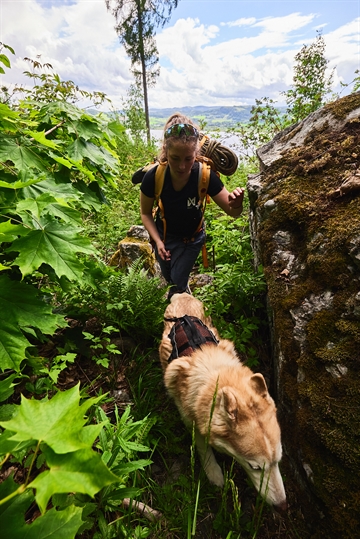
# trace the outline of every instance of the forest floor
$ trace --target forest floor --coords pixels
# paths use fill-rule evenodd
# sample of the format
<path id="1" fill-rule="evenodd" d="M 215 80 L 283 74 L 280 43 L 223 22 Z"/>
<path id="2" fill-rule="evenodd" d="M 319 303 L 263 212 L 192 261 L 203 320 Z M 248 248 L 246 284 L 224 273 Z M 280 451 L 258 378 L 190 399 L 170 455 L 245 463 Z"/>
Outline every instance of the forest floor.
<path id="1" fill-rule="evenodd" d="M 61 345 L 64 338 L 77 342 L 79 351 L 76 361 L 60 373 L 57 388 L 61 390 L 68 390 L 79 382 L 90 397 L 107 393 L 111 399 L 107 399 L 102 407 L 106 414 L 111 418 L 116 404 L 120 412 L 130 405 L 136 421 L 141 419 L 141 412 L 136 410 L 139 395 L 134 399 L 134 393 L 137 382 L 143 375 L 143 361 L 137 362 L 138 357 L 146 358 L 146 371 L 152 370 L 154 380 L 149 379 L 149 387 L 144 383 L 140 397 L 148 404 L 147 414 L 161 414 L 170 421 L 173 440 L 168 439 L 161 452 L 155 451 L 152 455 L 151 480 L 157 482 L 160 489 L 172 481 L 177 485 L 180 474 L 189 475 L 191 457 L 189 448 L 192 442 L 191 437 L 182 423 L 175 405 L 167 394 L 163 385 L 161 369 L 156 347 L 149 353 L 148 349 L 141 350 L 138 343 L 128 336 L 112 339 L 122 354 L 114 357 L 107 369 L 99 365 L 89 356 L 86 343 L 81 335 L 82 325 L 78 321 L 72 320 L 68 329 L 60 331 L 58 335 L 41 349 L 41 355 L 51 357 L 56 354 L 56 348 Z M 281 465 L 289 507 L 285 514 L 280 514 L 265 504 L 259 508 L 259 499 L 241 467 L 236 464 L 233 469 L 232 478 L 237 490 L 237 502 L 241 511 L 240 523 L 243 522 L 244 532 L 238 535 L 230 535 L 231 539 L 239 538 L 264 539 L 280 538 L 285 539 L 306 539 L 312 537 L 305 525 L 305 519 L 297 499 L 298 487 L 294 481 L 289 459 L 284 454 Z M 223 502 L 221 490 L 209 485 L 205 478 L 202 483 L 207 493 L 207 500 L 199 512 L 196 534 L 196 539 L 227 539 L 228 535 L 214 529 L 214 521 L 219 508 Z M 0 482 L 6 478 L 10 472 L 15 472 L 15 480 L 21 482 L 26 474 L 21 467 L 8 464 L 2 468 Z M 20 393 L 29 398 L 31 394 L 26 392 L 25 382 L 17 386 L 13 399 L 14 404 L 20 403 Z M 232 465 L 232 459 L 225 455 L 217 455 L 219 464 L 229 471 Z M 86 331 L 96 334 L 98 322 L 95 318 L 86 322 Z M 35 504 L 29 509 L 26 522 L 30 522 L 40 514 Z M 186 535 L 182 535 L 178 531 L 162 536 L 171 539 L 185 539 Z M 265 377 L 269 376 L 269 364 L 265 365 L 264 354 L 262 371 Z M 200 466 L 196 458 L 195 473 L 201 474 Z M 89 539 L 94 535 L 88 532 L 82 538 Z M 234 502 L 229 493 L 229 506 Z M 146 391 L 150 391 L 151 397 L 146 397 Z M 174 486 L 174 496 L 178 486 Z M 152 539 L 157 539 L 156 535 L 151 535 Z M 160 507 L 152 506 L 155 511 Z M 254 535 L 254 527 L 258 529 Z M 37 396 L 43 398 L 46 394 Z"/>

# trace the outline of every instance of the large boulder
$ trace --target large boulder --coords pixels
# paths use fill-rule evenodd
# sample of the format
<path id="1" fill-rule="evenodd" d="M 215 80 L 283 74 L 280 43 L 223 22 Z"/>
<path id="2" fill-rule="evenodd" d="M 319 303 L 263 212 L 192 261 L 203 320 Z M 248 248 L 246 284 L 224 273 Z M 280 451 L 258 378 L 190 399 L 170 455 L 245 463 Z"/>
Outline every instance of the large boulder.
<path id="1" fill-rule="evenodd" d="M 291 463 L 292 475 L 298 488 L 298 498 L 301 511 L 309 525 L 309 538 L 360 538 L 360 234 L 360 94 L 356 93 L 325 106 L 300 123 L 278 134 L 273 141 L 259 149 L 260 173 L 249 177 L 248 188 L 252 239 L 256 263 L 263 266 L 268 288 L 268 300 L 276 390 L 285 452 Z"/>

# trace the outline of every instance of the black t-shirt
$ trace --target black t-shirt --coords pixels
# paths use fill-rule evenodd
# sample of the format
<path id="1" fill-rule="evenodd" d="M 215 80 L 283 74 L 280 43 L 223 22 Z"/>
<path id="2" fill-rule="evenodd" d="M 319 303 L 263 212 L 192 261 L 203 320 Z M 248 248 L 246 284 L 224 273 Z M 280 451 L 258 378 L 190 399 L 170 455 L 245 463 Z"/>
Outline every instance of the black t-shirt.
<path id="1" fill-rule="evenodd" d="M 161 198 L 164 208 L 167 234 L 178 236 L 182 238 L 190 238 L 197 229 L 202 217 L 202 212 L 198 205 L 199 201 L 198 188 L 199 163 L 195 162 L 192 168 L 189 180 L 181 191 L 175 191 L 172 185 L 169 166 L 166 171 L 163 188 L 161 194 Z M 141 185 L 141 190 L 146 197 L 154 198 L 155 186 L 155 174 L 157 167 L 154 167 L 144 175 Z M 211 171 L 209 184 L 207 192 L 212 197 L 216 196 L 223 188 L 223 183 L 215 172 Z M 156 221 L 158 230 L 162 232 L 162 223 L 158 214 Z"/>

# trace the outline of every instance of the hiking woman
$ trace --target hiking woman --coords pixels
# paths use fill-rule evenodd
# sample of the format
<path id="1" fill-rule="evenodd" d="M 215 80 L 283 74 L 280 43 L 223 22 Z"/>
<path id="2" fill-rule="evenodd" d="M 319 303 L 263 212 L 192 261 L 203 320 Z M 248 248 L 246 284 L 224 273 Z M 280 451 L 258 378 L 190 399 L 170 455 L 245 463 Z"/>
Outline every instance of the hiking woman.
<path id="1" fill-rule="evenodd" d="M 200 153 L 199 132 L 198 128 L 189 118 L 177 112 L 167 120 L 164 129 L 162 145 L 158 158 L 160 162 L 167 161 L 168 165 L 165 175 L 161 196 L 166 224 L 166 235 L 164 239 L 164 227 L 158 211 L 155 221 L 152 213 L 155 197 L 155 178 L 156 166 L 148 171 L 142 180 L 140 201 L 142 222 L 150 235 L 155 245 L 155 253 L 163 275 L 170 285 L 169 298 L 175 293 L 189 292 L 188 283 L 189 276 L 193 266 L 205 241 L 205 233 L 201 207 L 199 203 L 198 182 L 199 164 L 195 159 Z M 230 194 L 216 173 L 211 171 L 207 192 L 218 206 L 230 216 L 236 217 L 241 214 L 243 205 L 244 189 L 237 187 Z"/>

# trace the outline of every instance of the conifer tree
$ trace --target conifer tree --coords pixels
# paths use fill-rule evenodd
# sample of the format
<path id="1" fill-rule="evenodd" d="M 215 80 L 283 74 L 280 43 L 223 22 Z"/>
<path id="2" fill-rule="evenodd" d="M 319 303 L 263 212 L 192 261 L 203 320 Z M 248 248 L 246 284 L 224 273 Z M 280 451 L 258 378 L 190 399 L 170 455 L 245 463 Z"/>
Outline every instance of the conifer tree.
<path id="1" fill-rule="evenodd" d="M 154 84 L 159 73 L 158 60 L 158 52 L 155 39 L 156 28 L 159 26 L 164 26 L 169 19 L 173 8 L 177 8 L 178 0 L 105 0 L 106 6 L 115 18 L 116 22 L 115 29 L 119 37 L 120 43 L 124 45 L 126 51 L 131 60 L 132 72 L 135 78 L 136 85 L 143 90 L 144 106 L 147 134 L 148 141 L 150 142 L 150 129 L 148 95 L 148 87 Z"/>

